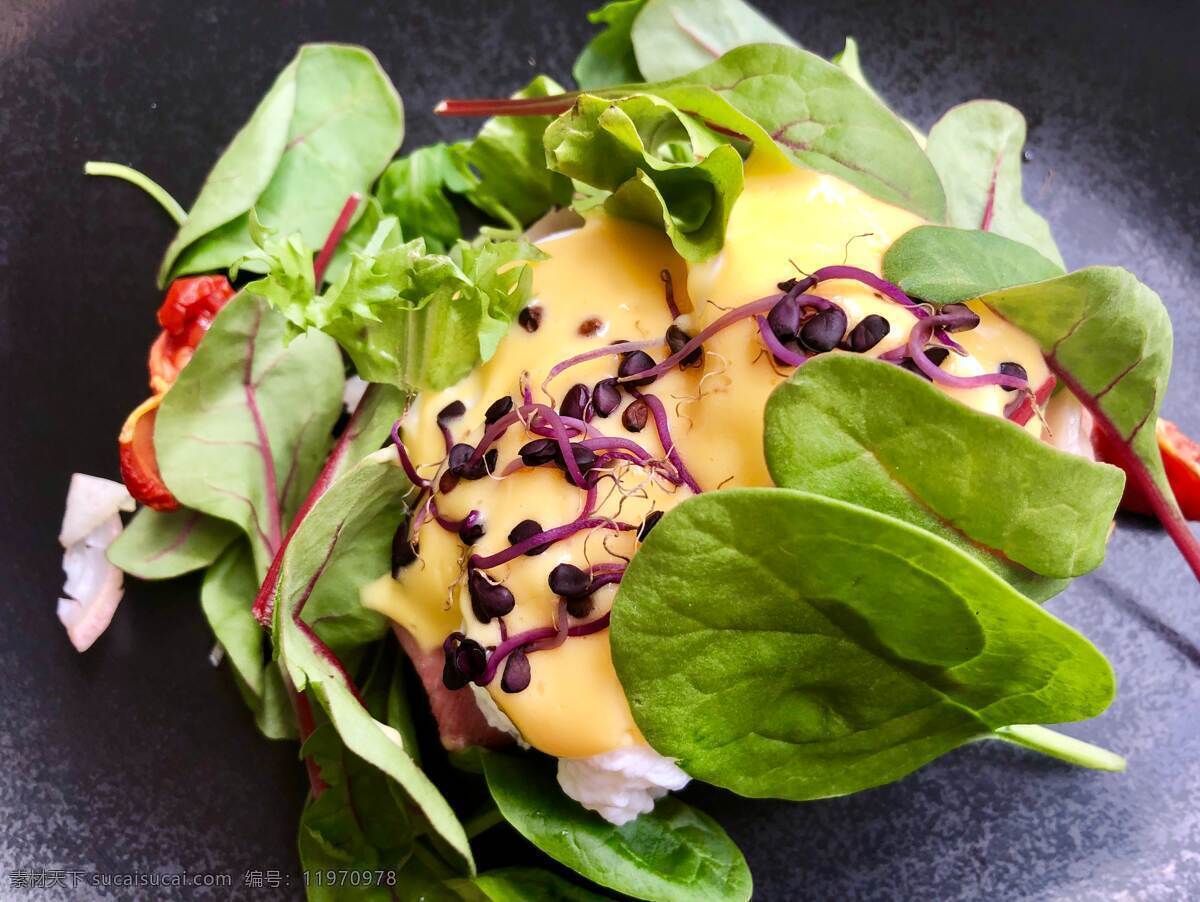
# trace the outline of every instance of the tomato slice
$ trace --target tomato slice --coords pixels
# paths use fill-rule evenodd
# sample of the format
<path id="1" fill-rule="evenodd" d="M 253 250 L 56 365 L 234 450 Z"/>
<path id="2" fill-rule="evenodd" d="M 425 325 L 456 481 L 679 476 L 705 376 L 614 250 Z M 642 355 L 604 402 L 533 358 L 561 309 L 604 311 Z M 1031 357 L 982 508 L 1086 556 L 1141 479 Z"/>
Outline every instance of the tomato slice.
<path id="1" fill-rule="evenodd" d="M 118 437 L 120 467 L 122 478 L 131 495 L 138 501 L 159 511 L 171 511 L 179 508 L 180 504 L 165 485 L 158 467 L 153 440 L 153 434 L 157 410 L 163 396 L 157 393 L 144 401 L 127 418 Z"/>
<path id="2" fill-rule="evenodd" d="M 1167 478 L 1176 500 L 1185 518 L 1189 520 L 1200 520 L 1200 444 L 1188 437 L 1171 421 L 1160 418 L 1156 424 L 1155 433 Z M 1134 480 L 1127 479 L 1121 510 L 1153 516 L 1150 504 Z M 1100 459 L 1115 464 L 1108 439 L 1097 429 L 1092 436 Z"/>

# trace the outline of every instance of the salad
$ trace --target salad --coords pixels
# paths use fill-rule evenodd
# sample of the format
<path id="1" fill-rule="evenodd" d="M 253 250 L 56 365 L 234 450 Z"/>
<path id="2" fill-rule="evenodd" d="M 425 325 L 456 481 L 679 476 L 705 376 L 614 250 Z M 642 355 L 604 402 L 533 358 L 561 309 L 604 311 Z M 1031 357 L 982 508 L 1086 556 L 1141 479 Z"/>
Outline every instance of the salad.
<path id="1" fill-rule="evenodd" d="M 79 652 L 94 644 L 116 613 L 126 576 L 154 581 L 203 570 L 200 604 L 214 633 L 213 664 L 228 669 L 264 738 L 296 742 L 310 783 L 297 841 L 309 898 L 591 899 L 604 892 L 644 899 L 750 899 L 753 881 L 742 854 L 716 821 L 675 794 L 696 779 L 746 796 L 810 801 L 891 783 L 966 743 L 992 738 L 1099 771 L 1125 768 L 1121 756 L 1051 727 L 1100 715 L 1115 697 L 1116 677 L 1102 653 L 1043 604 L 1102 562 L 1117 508 L 1155 515 L 1199 578 L 1200 548 L 1186 521 L 1200 516 L 1200 447 L 1158 416 L 1172 361 L 1171 323 L 1157 295 L 1124 269 L 1096 265 L 1068 273 L 1047 223 L 1022 199 L 1023 116 L 1007 104 L 983 99 L 949 109 L 926 134 L 891 111 L 864 77 L 853 39 L 831 62 L 814 55 L 740 0 L 614 0 L 590 16 L 600 29 L 575 62 L 573 87 L 539 76 L 507 98 L 447 99 L 434 112 L 463 120 L 464 140 L 405 149 L 402 99 L 369 50 L 330 43 L 302 46 L 225 149 L 187 211 L 146 175 L 117 163 L 88 163 L 88 173 L 126 179 L 156 198 L 179 226 L 158 270 L 161 333 L 148 351 L 148 392 L 118 431 L 119 482 L 75 473 L 61 535 L 67 580 L 57 613 Z M 506 824 L 558 865 L 478 870 L 473 849 Z"/>

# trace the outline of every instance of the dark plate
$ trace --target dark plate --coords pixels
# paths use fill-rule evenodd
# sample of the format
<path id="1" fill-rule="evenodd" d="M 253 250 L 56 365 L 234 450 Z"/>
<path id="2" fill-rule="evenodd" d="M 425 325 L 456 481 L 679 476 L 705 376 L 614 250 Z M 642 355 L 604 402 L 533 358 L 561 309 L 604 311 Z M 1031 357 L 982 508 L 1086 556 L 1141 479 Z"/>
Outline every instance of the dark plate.
<path id="1" fill-rule="evenodd" d="M 376 2 L 253 4 L 245 0 L 163 4 L 142 0 L 4 0 L 0 21 L 0 380 L 4 477 L 0 694 L 0 869 L 73 868 L 112 873 L 202 871 L 230 874 L 239 895 L 244 871 L 295 871 L 294 834 L 303 788 L 294 746 L 259 741 L 227 674 L 206 663 L 210 640 L 198 607 L 195 582 L 131 586 L 110 632 L 84 657 L 72 652 L 53 613 L 61 576 L 55 538 L 70 471 L 116 476 L 115 434 L 126 412 L 145 395 L 144 354 L 155 331 L 153 274 L 171 226 L 151 202 L 123 184 L 82 177 L 85 158 L 132 162 L 187 201 L 224 144 L 301 40 L 338 40 L 365 43 L 378 54 L 407 102 L 409 147 L 464 133 L 472 124 L 435 120 L 428 111 L 440 96 L 505 92 L 543 69 L 562 79 L 588 31 L 583 16 L 594 0 L 559 3 Z M 1090 774 L 992 743 L 961 750 L 898 784 L 845 799 L 803 805 L 749 802 L 704 787 L 690 793 L 730 829 L 751 862 L 760 898 L 1195 898 L 1200 895 L 1200 593 L 1166 537 L 1146 524 L 1122 522 L 1102 572 L 1080 580 L 1051 609 L 1084 630 L 1111 659 L 1122 681 L 1119 698 L 1104 717 L 1071 731 L 1119 750 L 1130 758 L 1126 775 Z M 860 39 L 866 70 L 899 110 L 926 128 L 948 104 L 981 96 L 998 97 L 1022 108 L 1032 124 L 1026 196 L 1050 217 L 1069 263 L 1127 265 L 1163 295 L 1175 321 L 1177 361 L 1165 413 L 1200 432 L 1200 366 L 1190 355 L 1200 340 L 1200 182 L 1196 160 L 1200 114 L 1200 25 L 1195 4 L 981 3 L 793 5 L 780 1 L 761 4 L 807 46 L 828 55 L 847 33 Z M 522 853 L 498 831 L 483 856 L 494 863 Z M 195 896 L 194 891 L 110 890 L 120 898 Z M 261 898 L 298 896 L 293 886 L 250 892 Z M 4 874 L 0 897 L 22 898 Z"/>

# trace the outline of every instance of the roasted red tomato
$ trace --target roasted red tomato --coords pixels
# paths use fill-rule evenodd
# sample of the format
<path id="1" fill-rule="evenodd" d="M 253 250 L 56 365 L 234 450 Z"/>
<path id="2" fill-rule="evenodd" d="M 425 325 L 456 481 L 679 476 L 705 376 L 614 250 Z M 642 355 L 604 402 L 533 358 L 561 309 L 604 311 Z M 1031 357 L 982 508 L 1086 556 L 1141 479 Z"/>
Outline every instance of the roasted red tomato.
<path id="1" fill-rule="evenodd" d="M 226 277 L 209 275 L 176 279 L 171 285 L 157 315 L 158 320 L 163 330 L 152 346 L 149 354 L 150 385 L 156 393 L 165 392 L 176 379 L 180 370 L 185 366 L 202 337 L 219 311 L 235 292 Z"/>
<path id="2" fill-rule="evenodd" d="M 1200 445 L 1184 434 L 1173 422 L 1160 418 L 1156 424 L 1156 437 L 1168 481 L 1178 504 L 1185 518 L 1189 520 L 1200 520 Z M 1122 510 L 1151 515 L 1153 511 L 1144 495 L 1132 479 L 1127 479 L 1125 491 L 1121 504 Z M 1101 459 L 1115 464 L 1114 456 L 1109 453 L 1107 439 L 1096 429 L 1093 440 Z"/>
<path id="3" fill-rule="evenodd" d="M 153 440 L 154 424 L 159 403 L 187 363 L 218 312 L 235 293 L 226 277 L 209 275 L 176 279 L 171 285 L 157 315 L 162 331 L 151 347 L 148 362 L 150 385 L 154 394 L 132 412 L 121 429 L 118 440 L 122 478 L 132 496 L 141 503 L 160 511 L 174 510 L 180 506 L 163 481 L 158 467 Z"/>

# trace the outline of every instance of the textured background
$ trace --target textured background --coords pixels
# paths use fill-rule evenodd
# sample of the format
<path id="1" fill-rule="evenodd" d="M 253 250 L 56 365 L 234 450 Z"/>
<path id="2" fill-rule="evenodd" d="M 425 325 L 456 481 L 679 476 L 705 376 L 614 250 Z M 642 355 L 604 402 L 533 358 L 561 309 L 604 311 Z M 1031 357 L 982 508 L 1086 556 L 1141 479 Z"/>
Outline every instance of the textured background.
<path id="1" fill-rule="evenodd" d="M 55 538 L 70 471 L 116 476 L 115 434 L 127 411 L 145 395 L 144 352 L 155 332 L 153 274 L 172 229 L 153 203 L 126 185 L 81 176 L 85 158 L 120 160 L 141 168 L 187 202 L 222 147 L 302 40 L 363 42 L 378 54 L 407 102 L 409 146 L 464 133 L 472 124 L 436 120 L 427 112 L 441 96 L 507 93 L 541 70 L 563 79 L 588 32 L 583 13 L 593 3 L 246 2 L 155 3 L 150 0 L 0 0 L 0 376 L 3 551 L 0 555 L 0 870 L 41 866 L 108 871 L 211 871 L 290 870 L 303 781 L 292 746 L 259 741 L 227 674 L 206 664 L 210 640 L 196 601 L 196 582 L 132 586 L 110 632 L 84 657 L 73 653 L 52 613 L 62 577 Z M 1127 754 L 1130 771 L 1114 776 L 1074 770 L 995 743 L 964 749 L 895 785 L 846 799 L 804 805 L 746 802 L 707 788 L 692 793 L 743 845 L 762 899 L 835 898 L 1179 899 L 1200 897 L 1200 592 L 1166 538 L 1144 524 L 1122 523 L 1103 571 L 1081 580 L 1051 608 L 1086 632 L 1112 660 L 1121 679 L 1120 697 L 1106 716 L 1071 731 Z M 1192 3 L 895 3 L 799 4 L 778 0 L 761 4 L 808 47 L 829 55 L 848 33 L 860 39 L 866 72 L 899 110 L 925 128 L 949 104 L 981 96 L 997 97 L 1023 108 L 1032 125 L 1026 196 L 1051 219 L 1069 264 L 1123 263 L 1161 293 L 1175 321 L 1177 361 L 1165 412 L 1200 432 L 1198 342 L 1200 183 L 1195 157 L 1200 131 L 1200 7 Z M 507 860 L 521 849 L 496 832 L 484 859 Z M 256 891 L 254 898 L 294 898 L 294 890 Z"/>

